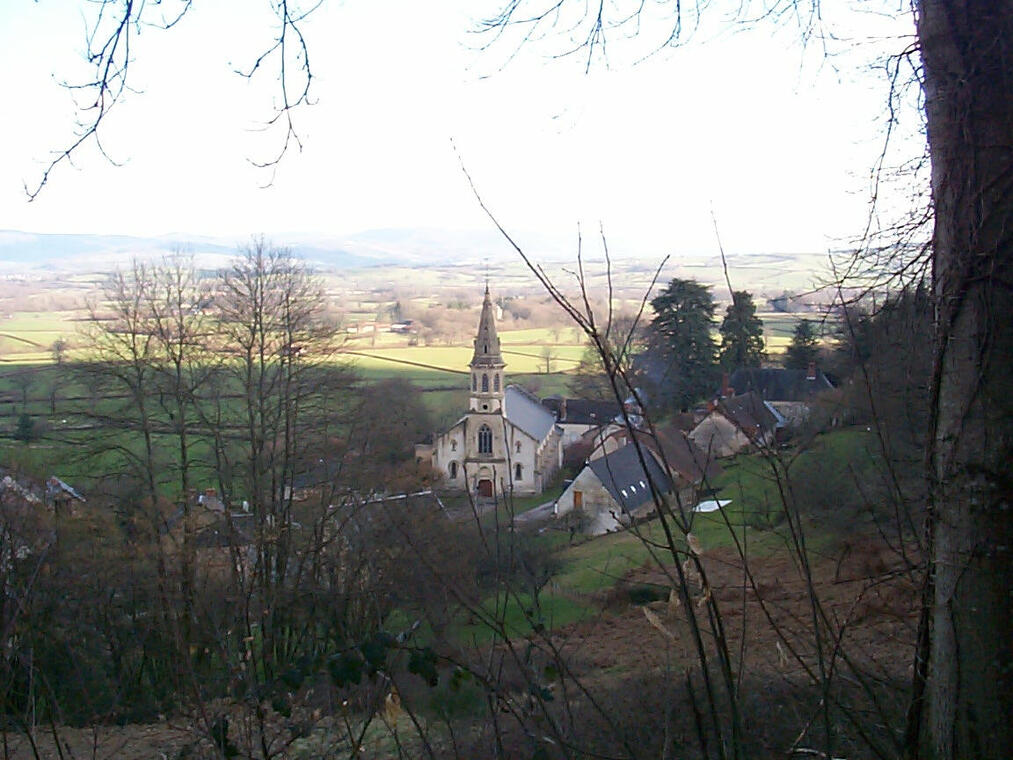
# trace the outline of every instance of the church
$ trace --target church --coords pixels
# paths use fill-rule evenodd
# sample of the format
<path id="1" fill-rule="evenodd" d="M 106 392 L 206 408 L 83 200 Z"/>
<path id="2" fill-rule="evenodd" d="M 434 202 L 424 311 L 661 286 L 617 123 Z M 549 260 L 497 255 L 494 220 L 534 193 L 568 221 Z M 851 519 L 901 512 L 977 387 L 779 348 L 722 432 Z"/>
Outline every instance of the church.
<path id="1" fill-rule="evenodd" d="M 432 467 L 443 476 L 444 486 L 453 490 L 468 491 L 485 498 L 511 493 L 526 495 L 541 493 L 552 481 L 560 468 L 562 459 L 562 433 L 552 413 L 540 404 L 539 400 L 517 385 L 505 385 L 503 359 L 495 322 L 494 308 L 486 286 L 470 370 L 470 397 L 468 411 L 450 429 L 435 437 L 432 450 Z"/>

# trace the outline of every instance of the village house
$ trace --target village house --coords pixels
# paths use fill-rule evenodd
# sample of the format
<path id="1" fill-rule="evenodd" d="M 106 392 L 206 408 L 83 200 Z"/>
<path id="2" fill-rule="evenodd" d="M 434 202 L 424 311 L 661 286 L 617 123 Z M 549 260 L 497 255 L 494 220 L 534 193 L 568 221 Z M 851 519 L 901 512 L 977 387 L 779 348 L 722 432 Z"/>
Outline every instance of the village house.
<path id="1" fill-rule="evenodd" d="M 624 425 L 613 423 L 584 435 L 584 444 L 589 450 L 585 466 L 557 501 L 556 512 L 583 532 L 595 533 L 616 529 L 631 519 L 649 515 L 654 509 L 653 499 L 641 492 L 640 480 L 647 482 L 633 445 L 635 439 L 640 445 L 647 461 L 647 472 L 652 476 L 659 491 L 672 497 L 674 508 L 691 509 L 722 470 L 713 457 L 709 457 L 692 442 L 684 431 L 673 425 L 656 428 L 654 433 L 638 429 L 631 431 Z"/>
<path id="2" fill-rule="evenodd" d="M 744 394 L 719 399 L 705 416 L 689 434 L 690 440 L 710 458 L 720 458 L 732 456 L 751 447 L 765 448 L 775 444 L 778 427 L 784 425 L 784 418 L 767 404 L 754 391 Z"/>
<path id="3" fill-rule="evenodd" d="M 822 371 L 813 363 L 806 370 L 775 368 L 741 368 L 732 373 L 725 383 L 726 389 L 722 389 L 722 395 L 736 396 L 754 392 L 774 410 L 784 417 L 789 427 L 800 427 L 809 417 L 812 406 L 819 394 L 832 390 L 834 386 Z"/>
<path id="4" fill-rule="evenodd" d="M 619 418 L 621 413 L 619 405 L 615 402 L 551 396 L 542 399 L 541 403 L 554 414 L 557 425 L 562 429 L 562 444 L 564 448 L 581 440 L 582 436 L 589 431 L 597 429 Z"/>
<path id="5" fill-rule="evenodd" d="M 592 535 L 597 535 L 625 528 L 635 520 L 649 516 L 656 508 L 652 487 L 660 494 L 670 494 L 673 484 L 649 450 L 641 447 L 639 454 L 636 445 L 628 444 L 619 449 L 590 461 L 561 494 L 554 507 L 554 515 L 565 524 L 569 524 L 572 531 Z"/>

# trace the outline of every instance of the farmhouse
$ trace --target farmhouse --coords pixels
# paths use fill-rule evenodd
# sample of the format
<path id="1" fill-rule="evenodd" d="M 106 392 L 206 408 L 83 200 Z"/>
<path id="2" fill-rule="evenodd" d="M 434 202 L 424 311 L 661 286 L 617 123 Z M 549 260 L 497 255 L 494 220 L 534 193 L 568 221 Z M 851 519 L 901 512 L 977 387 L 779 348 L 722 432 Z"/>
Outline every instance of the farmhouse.
<path id="1" fill-rule="evenodd" d="M 487 285 L 470 366 L 470 397 L 468 411 L 448 430 L 434 437 L 431 453 L 431 465 L 442 476 L 445 486 L 454 490 L 468 490 L 480 497 L 489 498 L 498 493 L 537 494 L 543 491 L 559 470 L 562 457 L 562 433 L 552 412 L 541 405 L 537 398 L 518 386 L 505 384 L 503 359 L 495 322 L 494 308 Z"/>

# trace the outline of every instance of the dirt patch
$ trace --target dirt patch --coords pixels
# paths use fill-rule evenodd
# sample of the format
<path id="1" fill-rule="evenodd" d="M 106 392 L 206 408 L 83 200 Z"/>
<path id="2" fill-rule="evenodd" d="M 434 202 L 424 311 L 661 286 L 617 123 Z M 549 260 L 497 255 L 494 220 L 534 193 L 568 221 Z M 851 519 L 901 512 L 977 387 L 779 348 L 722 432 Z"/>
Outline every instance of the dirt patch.
<path id="1" fill-rule="evenodd" d="M 703 552 L 701 559 L 707 583 L 692 573 L 690 601 L 709 652 L 714 635 L 722 631 L 735 658 L 742 657 L 745 668 L 772 668 L 784 673 L 803 673 L 817 664 L 813 632 L 817 621 L 831 658 L 845 656 L 855 663 L 898 677 L 904 674 L 912 660 L 918 612 L 918 575 L 908 570 L 903 560 L 880 542 L 872 540 L 842 557 L 814 557 L 808 573 L 787 555 L 751 558 L 747 568 L 733 549 L 719 549 Z M 600 616 L 560 630 L 557 637 L 576 672 L 591 674 L 599 670 L 634 672 L 645 668 L 678 667 L 696 659 L 696 651 L 685 600 L 673 591 L 674 566 L 631 571 L 616 588 L 598 600 L 604 609 Z M 709 593 L 721 614 L 720 629 L 707 613 L 706 599 Z M 651 589 L 659 599 L 642 604 L 633 603 L 639 589 Z"/>

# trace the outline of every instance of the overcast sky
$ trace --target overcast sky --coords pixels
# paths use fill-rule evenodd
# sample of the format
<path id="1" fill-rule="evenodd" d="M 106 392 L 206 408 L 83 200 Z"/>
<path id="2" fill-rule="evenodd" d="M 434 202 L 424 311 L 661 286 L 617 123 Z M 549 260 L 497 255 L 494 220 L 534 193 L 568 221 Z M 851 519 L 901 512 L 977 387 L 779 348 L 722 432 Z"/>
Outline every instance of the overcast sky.
<path id="1" fill-rule="evenodd" d="M 232 70 L 249 64 L 270 41 L 272 19 L 267 0 L 218 0 L 200 3 L 171 31 L 144 30 L 132 43 L 131 93 L 114 111 L 104 134 L 104 147 L 123 166 L 112 166 L 88 144 L 70 165 L 59 167 L 37 200 L 28 204 L 22 182 L 35 183 L 51 151 L 67 145 L 75 125 L 72 101 L 58 80 L 82 81 L 85 19 L 95 9 L 81 0 L 13 0 L 0 8 L 0 64 L 4 73 L 6 106 L 0 112 L 0 228 L 39 232 L 158 234 L 171 232 L 247 237 L 250 233 L 342 235 L 365 229 L 411 227 L 481 229 L 488 226 L 459 167 L 454 144 L 488 203 L 508 228 L 562 238 L 600 224 L 627 252 L 651 255 L 713 249 L 712 209 L 719 220 L 724 244 L 731 251 L 820 251 L 860 234 L 867 218 L 871 168 L 881 147 L 886 79 L 867 64 L 903 48 L 910 19 L 864 13 L 833 21 L 845 42 L 833 42 L 828 60 L 816 44 L 803 52 L 795 26 L 762 23 L 745 32 L 713 19 L 687 46 L 634 62 L 650 49 L 642 39 L 611 49 L 609 67 L 599 63 L 584 74 L 584 58 L 552 59 L 567 43 L 562 37 L 527 46 L 504 68 L 510 44 L 479 52 L 474 20 L 504 0 L 329 0 L 307 21 L 316 104 L 293 115 L 305 148 L 287 155 L 268 189 L 259 187 L 270 177 L 248 163 L 276 151 L 279 136 L 259 131 L 275 96 L 274 69 L 247 83 Z"/>

